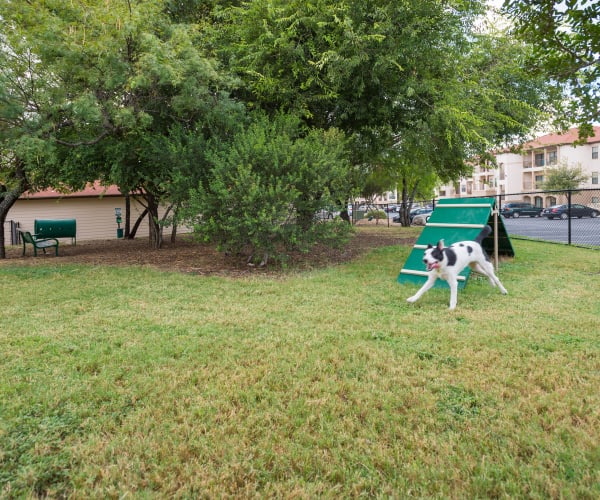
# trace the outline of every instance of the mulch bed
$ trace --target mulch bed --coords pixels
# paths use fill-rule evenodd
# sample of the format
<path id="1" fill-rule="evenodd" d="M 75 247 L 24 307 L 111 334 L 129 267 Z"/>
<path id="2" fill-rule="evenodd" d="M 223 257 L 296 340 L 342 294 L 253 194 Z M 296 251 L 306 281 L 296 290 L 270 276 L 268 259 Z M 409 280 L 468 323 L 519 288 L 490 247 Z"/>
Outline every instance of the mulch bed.
<path id="1" fill-rule="evenodd" d="M 281 266 L 274 262 L 262 268 L 248 265 L 243 258 L 226 256 L 211 245 L 194 242 L 188 235 L 179 235 L 175 244 L 167 240 L 159 251 L 151 249 L 146 238 L 138 238 L 131 240 L 108 240 L 82 241 L 73 246 L 69 240 L 61 240 L 58 258 L 54 254 L 53 248 L 45 254 L 39 249 L 37 258 L 34 257 L 31 245 L 27 246 L 26 256 L 22 257 L 22 246 L 6 246 L 7 259 L 0 260 L 0 266 L 13 265 L 47 265 L 54 261 L 61 264 L 78 264 L 124 266 L 146 266 L 161 270 L 176 271 L 201 275 L 236 276 L 255 274 L 277 274 L 282 272 Z M 382 230 L 374 233 L 357 232 L 346 246 L 340 249 L 333 249 L 318 245 L 308 253 L 292 253 L 285 265 L 287 270 L 305 270 L 318 268 L 350 261 L 374 248 L 399 244 L 414 244 L 414 238 L 401 237 L 393 231 Z"/>

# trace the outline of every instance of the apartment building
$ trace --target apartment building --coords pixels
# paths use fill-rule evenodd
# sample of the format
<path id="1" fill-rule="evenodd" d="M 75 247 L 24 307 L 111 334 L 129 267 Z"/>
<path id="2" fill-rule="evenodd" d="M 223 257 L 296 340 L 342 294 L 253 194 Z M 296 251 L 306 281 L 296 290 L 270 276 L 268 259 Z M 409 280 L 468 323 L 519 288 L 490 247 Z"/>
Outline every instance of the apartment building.
<path id="1" fill-rule="evenodd" d="M 542 136 L 524 144 L 520 153 L 514 153 L 507 149 L 496 153 L 497 168 L 484 165 L 475 165 L 472 176 L 467 178 L 462 178 L 454 184 L 441 186 L 438 191 L 439 198 L 506 195 L 505 201 L 516 200 L 528 201 L 541 206 L 545 206 L 544 200 L 533 193 L 522 197 L 519 193 L 538 192 L 550 169 L 564 162 L 570 167 L 580 166 L 587 177 L 587 181 L 579 187 L 584 188 L 599 188 L 600 164 L 599 152 L 600 144 L 600 126 L 594 129 L 594 136 L 587 139 L 584 144 L 574 145 L 578 138 L 578 128 L 571 129 L 563 134 L 550 134 Z"/>

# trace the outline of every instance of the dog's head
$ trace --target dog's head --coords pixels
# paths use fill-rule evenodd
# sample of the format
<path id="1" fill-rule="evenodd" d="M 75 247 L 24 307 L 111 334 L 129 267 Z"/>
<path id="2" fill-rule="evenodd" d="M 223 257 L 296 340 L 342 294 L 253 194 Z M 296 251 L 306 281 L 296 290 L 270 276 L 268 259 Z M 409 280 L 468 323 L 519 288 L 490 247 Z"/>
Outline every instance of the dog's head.
<path id="1" fill-rule="evenodd" d="M 431 271 L 439 268 L 444 259 L 444 254 L 443 250 L 444 246 L 444 241 L 440 240 L 435 247 L 429 244 L 427 248 L 424 253 L 423 261 L 427 267 L 427 271 Z"/>

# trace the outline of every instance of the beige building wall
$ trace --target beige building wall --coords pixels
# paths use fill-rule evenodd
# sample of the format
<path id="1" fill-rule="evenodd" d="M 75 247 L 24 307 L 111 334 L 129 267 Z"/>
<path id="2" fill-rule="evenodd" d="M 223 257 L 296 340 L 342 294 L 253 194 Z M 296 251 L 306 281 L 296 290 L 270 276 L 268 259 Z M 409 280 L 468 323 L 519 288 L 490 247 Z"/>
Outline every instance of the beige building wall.
<path id="1" fill-rule="evenodd" d="M 121 208 L 122 218 L 121 228 L 124 228 L 125 214 L 125 198 L 121 196 L 104 196 L 100 197 L 27 198 L 21 198 L 13 206 L 8 214 L 5 225 L 5 241 L 10 245 L 10 221 L 18 222 L 22 229 L 34 232 L 34 219 L 76 219 L 77 241 L 89 240 L 117 239 L 117 225 L 115 215 L 115 208 Z M 131 217 L 130 222 L 132 226 L 143 211 L 143 207 L 131 198 Z M 145 217 L 137 232 L 136 237 L 148 237 L 149 233 L 147 220 Z M 178 232 L 188 232 L 188 228 L 178 228 Z M 69 239 L 61 239 L 64 243 L 68 243 Z"/>
<path id="2" fill-rule="evenodd" d="M 586 188 L 600 188 L 600 127 L 593 127 L 596 135 L 583 144 L 574 146 L 573 142 L 577 139 L 577 129 L 572 129 L 564 135 L 551 134 L 526 143 L 521 154 L 506 151 L 495 153 L 498 168 L 490 170 L 482 170 L 476 165 L 472 177 L 459 179 L 455 186 L 450 184 L 439 187 L 440 198 L 475 196 L 507 195 L 504 201 L 524 201 L 546 206 L 554 202 L 554 198 L 543 199 L 535 194 L 521 195 L 520 193 L 541 190 L 543 181 L 552 168 L 564 161 L 571 167 L 580 166 L 588 179 L 579 187 Z"/>

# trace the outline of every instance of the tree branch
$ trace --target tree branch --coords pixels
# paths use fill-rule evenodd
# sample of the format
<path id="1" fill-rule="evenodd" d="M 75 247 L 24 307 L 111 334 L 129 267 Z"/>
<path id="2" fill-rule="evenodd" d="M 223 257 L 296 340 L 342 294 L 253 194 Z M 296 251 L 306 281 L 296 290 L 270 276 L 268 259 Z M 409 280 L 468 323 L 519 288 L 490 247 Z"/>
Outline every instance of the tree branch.
<path id="1" fill-rule="evenodd" d="M 97 137 L 93 139 L 88 141 L 70 142 L 55 138 L 55 142 L 61 145 L 72 147 L 76 147 L 90 145 L 94 145 L 98 143 L 105 137 L 109 135 L 111 131 L 106 130 Z"/>

